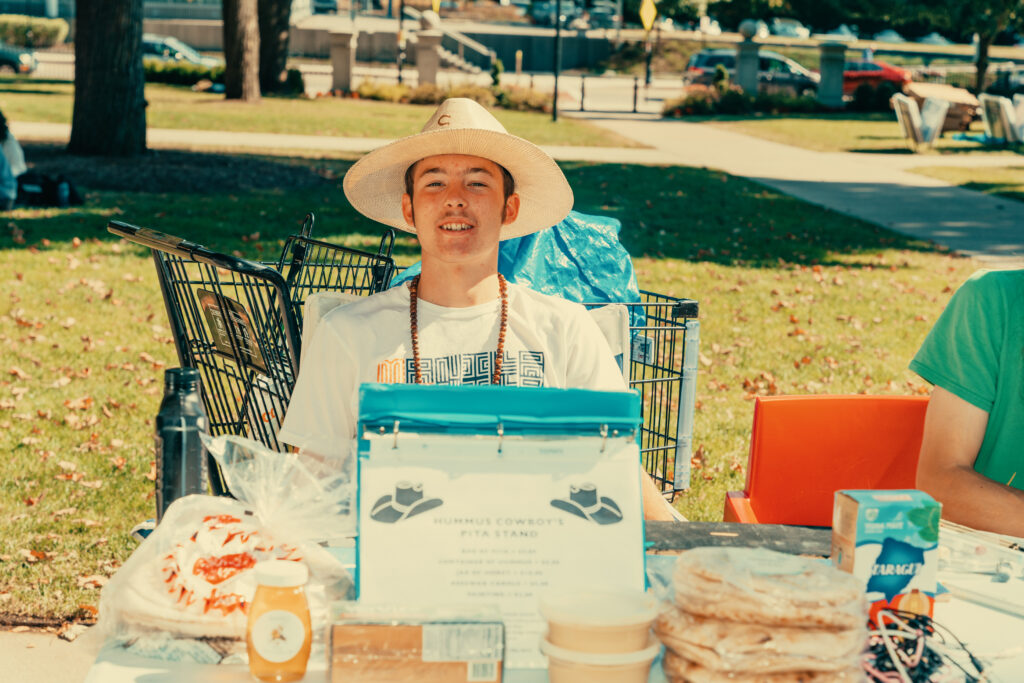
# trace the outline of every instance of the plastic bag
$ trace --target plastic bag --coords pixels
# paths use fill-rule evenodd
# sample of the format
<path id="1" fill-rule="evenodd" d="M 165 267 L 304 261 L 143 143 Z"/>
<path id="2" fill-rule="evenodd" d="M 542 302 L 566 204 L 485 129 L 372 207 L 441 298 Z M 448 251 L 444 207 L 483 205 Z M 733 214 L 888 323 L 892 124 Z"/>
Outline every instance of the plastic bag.
<path id="1" fill-rule="evenodd" d="M 622 224 L 615 218 L 588 215 L 572 210 L 565 219 L 555 226 L 521 237 L 500 242 L 498 269 L 508 280 L 545 294 L 555 295 L 579 303 L 639 303 L 641 299 L 631 258 L 617 237 Z M 634 327 L 643 326 L 645 318 L 642 306 L 630 306 L 630 324 Z M 421 271 L 417 263 L 405 270 L 393 280 L 392 287 L 405 282 Z"/>
<path id="2" fill-rule="evenodd" d="M 867 609 L 864 581 L 839 570 L 826 561 L 785 554 L 761 548 L 705 547 L 686 551 L 676 560 L 672 583 L 672 607 L 659 615 L 654 631 L 672 654 L 665 659 L 666 674 L 672 668 L 678 675 L 669 678 L 696 678 L 695 669 L 730 675 L 761 675 L 794 672 L 831 672 L 837 675 L 860 671 L 860 655 L 867 641 Z"/>
<path id="3" fill-rule="evenodd" d="M 299 454 L 274 452 L 256 442 L 232 435 L 203 440 L 221 467 L 230 489 L 239 500 L 203 495 L 186 496 L 171 503 L 154 532 L 148 536 L 104 588 L 99 603 L 99 626 L 105 637 L 131 641 L 156 633 L 185 638 L 244 640 L 248 607 L 257 586 L 252 568 L 258 562 L 278 558 L 305 562 L 311 572 L 306 588 L 315 638 L 321 638 L 326 624 L 328 602 L 348 596 L 352 580 L 341 564 L 319 544 L 353 535 L 354 519 L 349 513 L 353 482 L 348 471 L 330 471 L 329 464 Z"/>

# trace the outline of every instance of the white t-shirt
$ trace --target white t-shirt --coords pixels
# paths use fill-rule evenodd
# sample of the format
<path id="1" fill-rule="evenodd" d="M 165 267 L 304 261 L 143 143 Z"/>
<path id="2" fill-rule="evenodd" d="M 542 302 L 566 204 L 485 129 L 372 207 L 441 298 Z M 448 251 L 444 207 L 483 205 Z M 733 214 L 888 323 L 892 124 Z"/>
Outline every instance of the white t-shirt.
<path id="1" fill-rule="evenodd" d="M 332 310 L 319 324 L 301 362 L 301 369 L 279 437 L 283 442 L 327 456 L 346 454 L 355 433 L 359 384 L 415 382 L 411 346 L 408 286 L 400 286 Z M 508 321 L 502 369 L 503 386 L 570 388 L 618 391 L 625 390 L 624 378 L 600 329 L 581 305 L 508 283 Z M 421 372 L 424 384 L 490 385 L 499 331 L 500 300 L 464 308 L 444 308 L 419 299 L 417 309 Z"/>

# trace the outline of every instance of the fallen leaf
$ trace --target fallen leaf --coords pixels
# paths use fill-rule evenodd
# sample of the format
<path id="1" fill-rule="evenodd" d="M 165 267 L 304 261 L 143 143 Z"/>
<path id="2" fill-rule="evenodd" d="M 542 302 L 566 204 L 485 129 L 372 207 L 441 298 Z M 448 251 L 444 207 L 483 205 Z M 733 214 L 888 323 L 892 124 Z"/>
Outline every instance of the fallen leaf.
<path id="1" fill-rule="evenodd" d="M 90 575 L 86 576 L 79 576 L 77 579 L 77 583 L 78 587 L 88 589 L 101 587 L 109 581 L 108 577 L 100 575 Z"/>
<path id="2" fill-rule="evenodd" d="M 83 486 L 88 488 L 97 489 L 101 488 L 103 482 L 102 480 L 84 481 L 85 480 L 78 482 Z"/>
<path id="3" fill-rule="evenodd" d="M 110 460 L 111 464 L 118 470 L 123 470 L 126 463 L 126 459 L 120 455 L 115 457 L 111 457 Z"/>
<path id="4" fill-rule="evenodd" d="M 74 514 L 77 510 L 73 506 L 68 508 L 63 508 L 54 512 L 53 515 L 56 518 L 70 514 Z"/>
<path id="5" fill-rule="evenodd" d="M 42 493 L 38 496 L 25 498 L 25 504 L 30 507 L 34 506 L 44 497 L 45 493 Z"/>
<path id="6" fill-rule="evenodd" d="M 9 375 L 10 374 L 22 380 L 27 380 L 31 379 L 31 376 L 24 372 L 20 367 L 12 366 L 9 371 Z"/>
<path id="7" fill-rule="evenodd" d="M 85 396 L 75 399 L 68 399 L 62 404 L 69 409 L 74 410 L 85 410 L 89 408 L 93 405 L 93 398 L 89 396 Z"/>
<path id="8" fill-rule="evenodd" d="M 155 481 L 157 476 L 156 464 L 155 461 L 151 461 L 150 465 L 150 469 L 148 473 L 144 475 L 146 479 L 151 481 Z"/>

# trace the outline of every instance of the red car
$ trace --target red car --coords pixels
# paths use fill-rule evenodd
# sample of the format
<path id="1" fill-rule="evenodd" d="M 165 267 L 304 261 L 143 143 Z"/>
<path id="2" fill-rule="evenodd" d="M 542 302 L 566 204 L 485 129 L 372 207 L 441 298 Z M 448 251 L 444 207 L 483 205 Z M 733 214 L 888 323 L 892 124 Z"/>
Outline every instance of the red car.
<path id="1" fill-rule="evenodd" d="M 907 70 L 895 67 L 880 61 L 863 62 L 846 62 L 844 70 L 843 91 L 844 95 L 851 95 L 861 83 L 866 83 L 876 87 L 883 82 L 890 82 L 899 90 L 911 80 L 911 75 Z"/>

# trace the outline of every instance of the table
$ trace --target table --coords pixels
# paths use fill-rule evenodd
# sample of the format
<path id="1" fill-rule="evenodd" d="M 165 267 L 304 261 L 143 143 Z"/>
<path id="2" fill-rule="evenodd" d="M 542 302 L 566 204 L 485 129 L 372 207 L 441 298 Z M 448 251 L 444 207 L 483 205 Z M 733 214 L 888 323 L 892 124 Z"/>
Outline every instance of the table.
<path id="1" fill-rule="evenodd" d="M 826 557 L 830 551 L 830 530 L 821 528 L 719 523 L 695 523 L 660 522 L 647 524 L 646 537 L 649 552 L 663 552 L 707 545 L 751 546 L 758 545 L 786 552 Z M 953 631 L 975 655 L 984 659 L 993 655 L 1005 655 L 994 661 L 989 671 L 992 681 L 1016 682 L 1024 680 L 1024 617 L 1006 613 L 952 596 L 936 604 L 935 620 Z M 100 652 L 87 675 L 85 683 L 246 683 L 252 681 L 245 664 L 209 665 L 168 663 L 136 656 L 108 643 Z M 312 653 L 304 683 L 327 683 L 326 658 L 321 646 Z M 504 678 L 505 683 L 546 683 L 546 670 L 508 670 Z M 651 671 L 649 683 L 666 683 L 657 660 Z M 1024 593 L 1024 580 L 1017 579 L 1014 590 Z M 982 576 L 970 580 L 979 585 L 987 580 Z"/>

